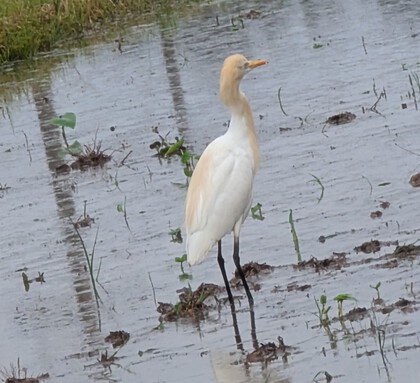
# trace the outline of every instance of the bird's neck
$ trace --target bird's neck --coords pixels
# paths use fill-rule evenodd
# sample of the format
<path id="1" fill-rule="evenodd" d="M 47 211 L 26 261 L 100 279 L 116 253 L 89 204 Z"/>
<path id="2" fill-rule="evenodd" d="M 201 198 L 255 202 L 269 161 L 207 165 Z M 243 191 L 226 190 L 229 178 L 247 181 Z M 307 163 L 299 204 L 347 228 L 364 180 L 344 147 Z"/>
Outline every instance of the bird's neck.
<path id="1" fill-rule="evenodd" d="M 239 86 L 235 87 L 221 88 L 221 101 L 227 106 L 231 113 L 231 118 L 229 128 L 227 133 L 234 136 L 238 143 L 245 143 L 249 148 L 251 150 L 254 162 L 254 172 L 258 169 L 260 158 L 258 138 L 256 132 L 251 108 L 249 102 L 244 93 L 240 91 Z"/>

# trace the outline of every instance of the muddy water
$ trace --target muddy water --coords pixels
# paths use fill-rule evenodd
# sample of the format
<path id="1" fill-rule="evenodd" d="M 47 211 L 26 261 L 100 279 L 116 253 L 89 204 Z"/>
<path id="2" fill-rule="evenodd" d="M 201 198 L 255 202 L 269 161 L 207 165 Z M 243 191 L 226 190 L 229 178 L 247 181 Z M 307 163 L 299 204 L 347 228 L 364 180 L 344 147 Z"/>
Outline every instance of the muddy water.
<path id="1" fill-rule="evenodd" d="M 368 2 L 310 1 L 254 2 L 246 10 L 238 2 L 207 5 L 174 22 L 139 26 L 125 31 L 121 54 L 114 40 L 80 50 L 56 53 L 3 71 L 1 83 L 2 103 L 0 157 L 0 184 L 11 188 L 1 192 L 1 336 L 0 360 L 2 368 L 20 362 L 32 376 L 48 372 L 53 382 L 86 382 L 98 380 L 125 382 L 309 382 L 319 371 L 328 371 L 336 382 L 415 382 L 418 374 L 419 320 L 417 313 L 418 261 L 415 257 L 386 263 L 395 246 L 384 247 L 377 254 L 355 254 L 354 247 L 372 239 L 410 244 L 419 238 L 418 191 L 407 183 L 411 175 L 419 171 L 418 116 L 409 79 L 410 74 L 417 95 L 420 91 L 413 77 L 418 71 L 419 8 L 412 1 L 377 1 Z M 185 190 L 174 184 L 186 182 L 179 159 L 159 161 L 148 146 L 156 140 L 155 127 L 170 140 L 182 135 L 190 148 L 199 154 L 210 140 L 224 132 L 229 116 L 219 103 L 217 92 L 218 75 L 223 57 L 238 50 L 250 57 L 268 59 L 270 64 L 252 73 L 242 85 L 252 102 L 262 150 L 262 165 L 255 184 L 255 201 L 263 205 L 264 222 L 248 219 L 242 231 L 242 258 L 278 266 L 271 274 L 260 278 L 261 289 L 254 293 L 259 342 L 275 341 L 279 335 L 292 348 L 286 362 L 280 359 L 265 368 L 258 364 L 247 369 L 239 362 L 228 306 L 213 311 L 199 326 L 185 321 L 155 329 L 159 323 L 154 300 L 176 303 L 178 290 L 187 284 L 179 280 L 180 269 L 174 258 L 183 254 L 183 246 L 170 242 L 169 230 L 182 225 Z M 95 134 L 114 157 L 103 169 L 56 176 L 62 137 L 49 123 L 50 117 L 69 111 L 77 113 L 77 130 L 68 133 L 69 139 L 91 144 Z M 313 268 L 295 269 L 296 257 L 287 219 L 292 208 L 303 260 L 329 258 L 333 252 L 346 252 L 346 265 L 315 272 Z M 101 304 L 97 306 L 81 242 L 71 223 L 83 215 L 85 200 L 87 214 L 96 219 L 91 228 L 79 229 L 89 253 L 95 244 L 94 268 L 99 274 Z M 115 363 L 106 368 L 97 362 L 103 352 L 114 352 L 104 337 L 114 330 L 126 330 L 132 337 L 118 353 Z M 339 324 L 334 296 L 347 292 L 358 299 L 344 302 L 345 313 L 356 306 L 370 310 L 364 318 L 346 323 L 347 331 Z M 213 253 L 205 263 L 192 269 L 194 289 L 203 281 L 223 284 Z M 320 328 L 314 299 L 324 293 L 329 297 L 332 339 Z M 385 307 L 403 298 L 412 303 L 389 312 L 370 309 L 376 293 L 370 286 L 378 282 Z M 253 351 L 245 299 L 237 316 L 246 351 Z M 335 126 L 324 123 L 331 115 L 348 111 L 357 115 L 349 124 Z M 253 8 L 262 12 L 258 18 L 233 27 L 230 19 Z M 230 238 L 224 241 L 228 271 L 233 273 Z M 22 272 L 32 281 L 42 272 L 46 283 L 33 282 L 25 293 Z M 128 226 L 116 206 L 125 202 Z M 371 211 L 382 210 L 382 218 L 371 219 Z M 321 188 L 312 175 L 318 177 L 325 189 L 320 203 Z M 386 210 L 378 206 L 383 200 L 391 204 Z M 285 114 L 279 106 L 278 89 Z M 383 90 L 386 95 L 374 106 Z M 383 330 L 381 341 L 375 328 Z"/>

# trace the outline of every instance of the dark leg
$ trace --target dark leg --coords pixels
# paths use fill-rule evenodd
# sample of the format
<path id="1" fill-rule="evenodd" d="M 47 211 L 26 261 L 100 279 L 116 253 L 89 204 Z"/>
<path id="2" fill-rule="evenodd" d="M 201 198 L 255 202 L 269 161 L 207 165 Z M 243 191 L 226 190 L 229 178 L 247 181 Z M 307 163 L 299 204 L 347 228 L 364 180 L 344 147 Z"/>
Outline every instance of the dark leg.
<path id="1" fill-rule="evenodd" d="M 247 282 L 244 273 L 240 264 L 239 249 L 239 237 L 235 236 L 234 241 L 234 246 L 233 259 L 239 275 L 243 284 L 248 299 L 250 311 L 251 323 L 251 334 L 254 348 L 257 349 L 258 347 L 258 343 L 256 335 L 255 315 L 254 312 L 254 301 Z"/>
<path id="2" fill-rule="evenodd" d="M 243 346 L 241 338 L 237 321 L 236 312 L 233 296 L 230 287 L 225 268 L 224 261 L 222 254 L 221 239 L 218 242 L 218 256 L 217 260 L 222 274 L 230 304 L 233 323 L 235 334 L 235 338 L 238 350 L 243 351 Z"/>

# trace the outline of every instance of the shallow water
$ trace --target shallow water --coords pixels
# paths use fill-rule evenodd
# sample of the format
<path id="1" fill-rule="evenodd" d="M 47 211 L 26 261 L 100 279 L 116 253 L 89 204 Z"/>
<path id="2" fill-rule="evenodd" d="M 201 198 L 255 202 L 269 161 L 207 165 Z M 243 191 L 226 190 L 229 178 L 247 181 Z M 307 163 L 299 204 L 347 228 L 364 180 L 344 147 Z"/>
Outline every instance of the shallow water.
<path id="1" fill-rule="evenodd" d="M 419 319 L 417 313 L 418 259 L 400 260 L 395 268 L 382 267 L 395 246 L 385 247 L 375 255 L 355 254 L 354 247 L 372 239 L 410 243 L 418 240 L 418 191 L 407 182 L 412 174 L 419 172 L 418 113 L 415 107 L 408 76 L 419 72 L 419 8 L 413 1 L 338 2 L 340 1 L 301 1 L 253 2 L 245 10 L 239 1 L 206 5 L 169 27 L 157 24 L 141 25 L 127 30 L 120 54 L 114 40 L 71 52 L 58 52 L 3 72 L 0 87 L 2 103 L 0 158 L 0 184 L 11 188 L 0 193 L 1 221 L 0 289 L 3 295 L 0 313 L 2 333 L 1 366 L 16 365 L 17 357 L 33 376 L 48 372 L 52 381 L 81 382 L 100 380 L 123 382 L 252 382 L 310 382 L 319 371 L 327 370 L 336 382 L 411 382 L 416 380 Z M 287 362 L 277 360 L 265 369 L 258 364 L 247 370 L 238 361 L 229 307 L 211 311 L 209 317 L 198 326 L 186 321 L 165 324 L 162 331 L 154 329 L 159 323 L 150 278 L 158 301 L 177 302 L 177 290 L 187 285 L 179 280 L 180 266 L 173 259 L 183 253 L 183 246 L 170 242 L 169 230 L 182 225 L 185 190 L 173 184 L 186 182 L 179 159 L 159 162 L 149 146 L 157 137 L 152 126 L 171 139 L 181 135 L 193 152 L 200 153 L 208 142 L 224 132 L 229 116 L 218 100 L 218 76 L 223 58 L 237 50 L 252 58 L 267 58 L 270 64 L 255 71 L 244 80 L 243 87 L 251 101 L 261 142 L 262 164 L 255 183 L 254 199 L 263 205 L 264 222 L 248 218 L 241 233 L 241 256 L 244 263 L 252 260 L 278 266 L 271 274 L 260 278 L 261 289 L 254 294 L 259 342 L 269 342 L 280 336 L 293 348 Z M 104 148 L 114 149 L 113 160 L 102 169 L 56 176 L 61 140 L 60 131 L 48 124 L 51 117 L 70 111 L 77 113 L 76 131 L 68 133 L 70 139 L 90 144 L 96 133 Z M 337 340 L 331 342 L 319 322 L 314 299 L 325 293 L 331 305 L 330 318 L 337 317 L 335 295 L 348 292 L 359 301 L 343 303 L 345 312 L 356 306 L 369 308 L 376 292 L 369 286 L 381 281 L 380 294 L 388 306 L 402 297 L 412 302 L 407 310 L 396 309 L 388 314 L 377 313 L 350 323 L 347 335 L 336 320 L 331 326 Z M 295 270 L 296 257 L 287 219 L 292 208 L 303 259 L 330 257 L 333 252 L 348 252 L 346 267 L 317 272 L 312 269 Z M 89 252 L 99 234 L 95 249 L 95 271 L 100 267 L 98 290 L 103 302 L 97 308 L 82 247 L 71 222 L 83 215 L 85 200 L 87 213 L 96 220 L 91 228 L 80 229 Z M 100 354 L 113 349 L 103 340 L 110 331 L 123 329 L 131 334 L 130 341 L 118 352 L 116 363 L 105 369 L 99 362 Z M 193 289 L 203 281 L 223 284 L 213 252 L 207 261 L 191 270 Z M 246 351 L 252 351 L 246 300 L 242 300 L 238 321 Z M 348 124 L 335 126 L 324 123 L 329 116 L 348 110 L 358 117 Z M 260 18 L 245 21 L 232 28 L 231 18 L 250 9 L 261 10 Z M 371 320 L 386 332 L 383 361 L 377 334 L 371 331 Z M 46 283 L 33 282 L 25 293 L 21 275 L 23 270 L 31 280 L 43 272 Z M 228 272 L 234 272 L 230 259 L 231 239 L 224 240 Z M 116 206 L 125 202 L 130 231 Z M 318 177 L 326 191 L 318 204 L 321 189 L 311 175 Z M 371 211 L 383 210 L 383 218 L 371 219 Z M 294 290 L 292 283 L 311 286 L 305 291 Z M 371 110 L 383 88 L 387 96 L 377 101 L 376 112 Z M 388 209 L 379 209 L 380 201 L 391 202 Z M 317 240 L 322 234 L 328 238 L 323 244 Z M 277 96 L 280 89 L 284 116 Z"/>

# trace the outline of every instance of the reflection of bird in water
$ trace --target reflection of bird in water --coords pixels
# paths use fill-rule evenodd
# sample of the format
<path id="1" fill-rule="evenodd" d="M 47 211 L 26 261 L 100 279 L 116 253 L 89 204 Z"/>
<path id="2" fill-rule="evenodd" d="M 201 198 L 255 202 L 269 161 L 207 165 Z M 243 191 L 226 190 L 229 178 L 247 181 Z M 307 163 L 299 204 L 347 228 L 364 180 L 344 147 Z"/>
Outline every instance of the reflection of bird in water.
<path id="1" fill-rule="evenodd" d="M 215 243 L 218 242 L 218 261 L 223 277 L 231 307 L 234 316 L 234 302 L 227 277 L 222 254 L 221 239 L 233 230 L 234 236 L 234 244 L 233 259 L 247 295 L 250 307 L 254 346 L 256 342 L 255 329 L 255 322 L 253 312 L 253 299 L 240 264 L 239 249 L 239 238 L 241 226 L 248 215 L 251 206 L 252 196 L 253 180 L 259 164 L 259 147 L 251 109 L 248 100 L 239 88 L 242 77 L 251 70 L 268 62 L 263 60 L 250 61 L 240 54 L 235 54 L 227 58 L 224 62 L 220 77 L 220 100 L 230 109 L 231 117 L 229 128 L 225 134 L 217 138 L 207 146 L 196 166 L 189 185 L 186 201 L 186 213 L 187 251 L 188 261 L 191 265 L 199 263 L 203 260 Z"/>
<path id="2" fill-rule="evenodd" d="M 278 372 L 268 364 L 263 368 L 261 368 L 261 364 L 256 364 L 254 368 L 244 365 L 241 361 L 243 357 L 242 353 L 238 352 L 234 353 L 223 350 L 211 350 L 210 357 L 212 367 L 216 383 L 263 383 L 267 382 L 274 383 L 290 383 L 289 378 L 279 377 L 279 375 L 284 375 Z"/>

